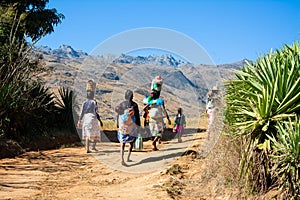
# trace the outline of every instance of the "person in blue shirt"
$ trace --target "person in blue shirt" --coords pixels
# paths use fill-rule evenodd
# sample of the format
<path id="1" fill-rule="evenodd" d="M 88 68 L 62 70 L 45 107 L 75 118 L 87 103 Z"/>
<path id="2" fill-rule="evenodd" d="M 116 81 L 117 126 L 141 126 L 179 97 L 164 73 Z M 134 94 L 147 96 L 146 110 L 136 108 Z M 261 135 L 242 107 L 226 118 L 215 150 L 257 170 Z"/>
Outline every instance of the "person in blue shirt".
<path id="1" fill-rule="evenodd" d="M 120 141 L 121 163 L 122 165 L 126 165 L 125 161 L 124 160 L 124 152 L 126 143 L 130 144 L 129 150 L 128 151 L 127 162 L 131 162 L 130 157 L 136 138 L 135 136 L 138 131 L 141 124 L 140 122 L 139 109 L 138 105 L 137 103 L 133 101 L 133 92 L 130 90 L 126 90 L 125 93 L 125 100 L 115 107 L 115 110 L 118 114 L 117 122 L 118 130 L 118 140 Z"/>

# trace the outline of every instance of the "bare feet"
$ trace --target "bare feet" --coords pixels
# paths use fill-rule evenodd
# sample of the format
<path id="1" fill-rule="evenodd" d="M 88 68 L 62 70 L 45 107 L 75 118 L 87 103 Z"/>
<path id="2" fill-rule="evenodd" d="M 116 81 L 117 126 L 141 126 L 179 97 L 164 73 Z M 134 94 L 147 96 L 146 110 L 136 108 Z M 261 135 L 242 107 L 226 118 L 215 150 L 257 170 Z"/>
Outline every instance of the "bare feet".
<path id="1" fill-rule="evenodd" d="M 160 150 L 155 146 L 153 144 L 152 150 L 155 151 Z"/>
<path id="2" fill-rule="evenodd" d="M 98 151 L 98 148 L 97 150 L 94 146 L 92 149 L 94 151 Z"/>
<path id="3" fill-rule="evenodd" d="M 128 165 L 124 162 L 126 161 L 121 161 L 121 165 L 126 166 Z"/>

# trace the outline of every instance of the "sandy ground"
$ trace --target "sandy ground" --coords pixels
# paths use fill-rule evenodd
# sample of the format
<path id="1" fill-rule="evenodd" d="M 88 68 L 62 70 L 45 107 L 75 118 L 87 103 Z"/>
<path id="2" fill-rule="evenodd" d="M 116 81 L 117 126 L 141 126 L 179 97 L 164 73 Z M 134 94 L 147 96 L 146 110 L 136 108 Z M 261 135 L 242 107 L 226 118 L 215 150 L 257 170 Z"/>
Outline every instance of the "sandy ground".
<path id="1" fill-rule="evenodd" d="M 184 179 L 183 170 L 188 175 L 189 166 L 194 159 L 181 155 L 193 147 L 196 151 L 205 139 L 205 133 L 193 133 L 184 135 L 182 143 L 178 143 L 176 139 L 169 141 L 165 141 L 159 145 L 159 151 L 151 151 L 151 141 L 144 142 L 144 147 L 143 151 L 132 153 L 132 162 L 128 163 L 128 166 L 122 166 L 120 162 L 119 143 L 114 143 L 104 142 L 97 145 L 98 151 L 87 154 L 83 147 L 69 148 L 36 152 L 28 152 L 17 158 L 5 159 L 0 160 L 0 199 L 110 199 L 121 199 L 144 200 L 167 199 L 178 198 L 184 188 L 182 184 L 178 184 L 175 179 Z M 176 168 L 176 163 L 187 167 L 178 170 L 171 168 L 172 166 Z M 202 163 L 197 161 L 199 167 Z"/>

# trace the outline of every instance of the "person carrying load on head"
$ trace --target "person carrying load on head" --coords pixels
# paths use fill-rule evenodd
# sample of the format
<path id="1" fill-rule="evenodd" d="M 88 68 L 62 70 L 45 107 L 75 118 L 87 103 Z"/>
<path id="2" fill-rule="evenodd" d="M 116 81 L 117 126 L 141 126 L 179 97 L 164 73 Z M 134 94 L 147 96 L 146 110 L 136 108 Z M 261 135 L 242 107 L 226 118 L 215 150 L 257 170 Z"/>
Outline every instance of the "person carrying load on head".
<path id="1" fill-rule="evenodd" d="M 121 163 L 122 165 L 126 165 L 125 161 L 124 160 L 124 152 L 126 143 L 130 144 L 129 150 L 128 151 L 127 162 L 131 162 L 130 157 L 136 137 L 135 135 L 136 135 L 139 130 L 140 122 L 139 109 L 137 103 L 133 101 L 133 92 L 130 90 L 126 90 L 125 95 L 125 100 L 115 107 L 115 111 L 117 112 L 118 116 L 117 122 L 118 130 L 118 139 L 120 143 Z"/>
<path id="2" fill-rule="evenodd" d="M 97 105 L 97 102 L 95 98 L 96 82 L 95 83 L 93 79 L 89 79 L 87 82 L 86 88 L 87 96 L 93 97 L 93 98 L 96 102 Z M 95 114 L 97 114 L 97 118 L 100 123 L 101 127 L 103 126 L 103 123 L 98 113 Z"/>
<path id="3" fill-rule="evenodd" d="M 93 79 L 89 79 L 87 82 L 86 89 L 87 94 L 94 96 L 95 95 L 96 85 L 96 81 L 95 83 Z"/>
<path id="4" fill-rule="evenodd" d="M 94 99 L 94 97 L 92 93 L 87 93 L 87 99 L 83 104 L 77 125 L 78 128 L 82 128 L 82 140 L 85 141 L 85 145 L 87 153 L 90 153 L 90 142 L 93 142 L 92 149 L 93 150 L 97 151 L 96 147 L 96 143 L 101 141 L 100 133 L 100 129 L 98 121 L 99 120 L 101 124 L 102 127 L 104 125 L 103 124 L 98 113 L 98 110 L 97 103 Z M 96 119 L 99 118 L 98 120 Z"/>
<path id="5" fill-rule="evenodd" d="M 159 99 L 159 92 L 155 90 L 153 90 L 151 94 L 151 98 L 146 97 L 143 101 L 143 103 L 148 105 L 149 111 L 149 127 L 152 137 L 152 150 L 157 151 L 158 149 L 157 147 L 157 143 L 161 144 L 161 140 L 164 128 L 164 118 L 167 118 L 169 126 L 170 124 L 171 126 L 171 122 L 168 115 L 167 110 L 166 112 L 164 101 L 161 99 Z"/>
<path id="6" fill-rule="evenodd" d="M 161 75 L 159 75 L 157 76 L 152 80 L 151 85 L 151 91 L 154 92 L 154 90 L 157 94 L 159 99 L 163 83 L 163 79 L 162 79 Z M 152 96 L 150 94 L 149 98 L 149 102 L 151 100 Z"/>
<path id="7" fill-rule="evenodd" d="M 214 86 L 207 94 L 206 113 L 208 118 L 207 135 L 208 135 L 207 138 L 210 139 L 211 133 L 213 129 L 216 125 L 217 119 L 217 114 L 219 110 L 219 106 L 221 106 L 221 93 L 220 89 L 216 86 Z"/>

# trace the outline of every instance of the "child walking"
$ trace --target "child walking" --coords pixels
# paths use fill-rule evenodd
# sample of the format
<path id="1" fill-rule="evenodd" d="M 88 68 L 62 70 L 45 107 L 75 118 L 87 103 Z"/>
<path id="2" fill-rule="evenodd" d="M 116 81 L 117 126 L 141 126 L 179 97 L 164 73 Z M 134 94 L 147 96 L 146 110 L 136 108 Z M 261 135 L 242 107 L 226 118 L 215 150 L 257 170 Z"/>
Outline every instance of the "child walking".
<path id="1" fill-rule="evenodd" d="M 175 117 L 174 122 L 174 131 L 177 132 L 178 142 L 181 143 L 182 141 L 182 136 L 184 132 L 184 128 L 186 125 L 186 121 L 185 116 L 182 112 L 182 108 L 178 108 L 178 111 Z"/>

